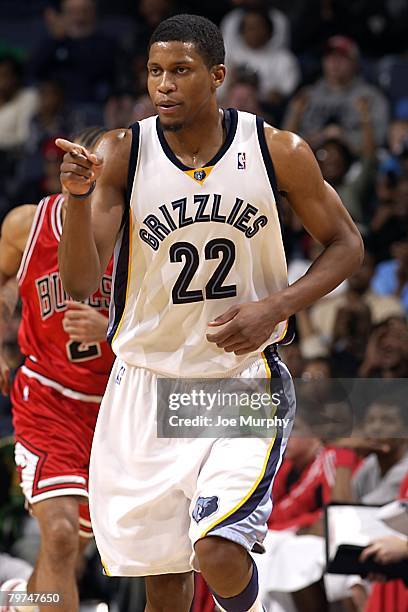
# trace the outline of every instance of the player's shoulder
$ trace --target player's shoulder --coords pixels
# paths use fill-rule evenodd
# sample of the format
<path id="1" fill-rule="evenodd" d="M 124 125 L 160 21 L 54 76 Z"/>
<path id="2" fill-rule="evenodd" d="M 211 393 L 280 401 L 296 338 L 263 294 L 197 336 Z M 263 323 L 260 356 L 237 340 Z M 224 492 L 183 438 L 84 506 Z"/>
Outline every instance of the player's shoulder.
<path id="1" fill-rule="evenodd" d="M 103 175 L 111 184 L 115 184 L 119 187 L 125 184 L 127 177 L 127 170 L 131 154 L 132 146 L 132 128 L 121 128 L 119 129 L 111 130 L 102 135 L 95 148 L 94 153 L 103 159 L 104 165 Z"/>
<path id="2" fill-rule="evenodd" d="M 315 168 L 315 160 L 314 155 L 309 146 L 301 137 L 294 133 L 287 131 L 278 129 L 265 123 L 265 139 L 274 167 L 279 188 L 283 191 L 287 191 L 288 186 L 298 182 L 302 170 L 313 172 Z"/>
<path id="3" fill-rule="evenodd" d="M 26 205 L 21 205 L 14 208 L 8 213 L 3 221 L 1 228 L 1 236 L 9 240 L 17 241 L 28 237 L 36 212 L 37 206 L 32 204 L 24 204 Z"/>
<path id="4" fill-rule="evenodd" d="M 103 134 L 100 138 L 96 147 L 96 151 L 100 153 L 104 153 L 117 154 L 121 152 L 125 153 L 130 151 L 132 140 L 132 128 L 117 128 L 119 129 L 110 130 Z"/>
<path id="5" fill-rule="evenodd" d="M 269 149 L 271 153 L 275 153 L 282 156 L 302 153 L 303 151 L 310 152 L 310 146 L 299 136 L 292 132 L 278 129 L 266 123 L 265 124 L 264 128 L 265 130 L 265 138 Z"/>

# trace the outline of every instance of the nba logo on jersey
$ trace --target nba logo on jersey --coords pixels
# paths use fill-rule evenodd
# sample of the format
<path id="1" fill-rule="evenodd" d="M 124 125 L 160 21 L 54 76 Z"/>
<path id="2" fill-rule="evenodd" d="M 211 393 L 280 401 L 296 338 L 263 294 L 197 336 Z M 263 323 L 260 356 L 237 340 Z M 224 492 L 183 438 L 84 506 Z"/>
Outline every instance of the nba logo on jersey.
<path id="1" fill-rule="evenodd" d="M 244 152 L 239 152 L 238 155 L 238 169 L 246 169 L 246 153 Z"/>
<path id="2" fill-rule="evenodd" d="M 206 177 L 206 172 L 203 170 L 199 170 L 194 172 L 194 179 L 198 181 L 203 181 Z"/>

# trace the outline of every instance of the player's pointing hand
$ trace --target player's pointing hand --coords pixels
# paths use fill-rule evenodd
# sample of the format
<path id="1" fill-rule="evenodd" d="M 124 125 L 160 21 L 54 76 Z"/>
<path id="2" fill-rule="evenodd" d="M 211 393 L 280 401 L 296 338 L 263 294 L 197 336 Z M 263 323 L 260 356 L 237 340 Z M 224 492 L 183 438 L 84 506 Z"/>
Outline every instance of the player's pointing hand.
<path id="1" fill-rule="evenodd" d="M 222 325 L 224 326 L 221 330 L 213 334 L 206 334 L 208 342 L 214 342 L 219 348 L 223 348 L 227 352 L 233 352 L 237 355 L 242 355 L 257 350 L 271 335 L 273 330 L 280 319 L 279 315 L 273 313 L 269 303 L 264 300 L 263 301 L 251 302 L 231 307 L 230 309 L 209 323 L 209 326 L 216 328 Z"/>
<path id="2" fill-rule="evenodd" d="M 58 147 L 62 149 L 65 153 L 61 167 L 60 177 L 62 186 L 73 195 L 82 195 L 86 194 L 102 172 L 103 163 L 103 159 L 94 153 L 90 153 L 84 146 L 59 138 L 55 142 Z"/>

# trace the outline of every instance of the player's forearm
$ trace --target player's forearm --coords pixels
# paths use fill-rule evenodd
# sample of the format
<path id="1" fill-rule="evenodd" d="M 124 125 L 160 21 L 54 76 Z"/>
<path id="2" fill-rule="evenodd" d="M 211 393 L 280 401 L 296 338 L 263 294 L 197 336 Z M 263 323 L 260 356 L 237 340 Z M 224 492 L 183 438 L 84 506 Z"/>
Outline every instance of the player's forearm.
<path id="1" fill-rule="evenodd" d="M 279 293 L 279 300 L 281 315 L 281 320 L 285 320 L 291 315 L 306 308 L 330 292 L 353 273 L 361 264 L 363 256 L 363 246 L 361 237 L 357 231 L 341 239 L 334 240 L 313 263 L 306 274 L 295 283 Z M 270 301 L 276 310 L 276 296 L 271 296 L 265 300 Z"/>
<path id="2" fill-rule="evenodd" d="M 93 233 L 90 201 L 79 201 L 68 197 L 68 202 L 61 240 L 59 246 L 59 271 L 65 289 L 69 295 L 78 300 L 86 299 L 98 288 L 102 275 L 100 260 Z"/>

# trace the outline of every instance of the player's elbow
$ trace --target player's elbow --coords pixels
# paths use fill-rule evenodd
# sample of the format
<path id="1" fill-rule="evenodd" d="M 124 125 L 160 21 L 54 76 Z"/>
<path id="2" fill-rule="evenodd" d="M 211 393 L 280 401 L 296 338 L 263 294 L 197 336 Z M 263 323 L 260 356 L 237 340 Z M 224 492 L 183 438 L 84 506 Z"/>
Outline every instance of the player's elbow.
<path id="1" fill-rule="evenodd" d="M 350 267 L 350 274 L 352 274 L 362 265 L 364 257 L 364 245 L 362 237 L 356 226 L 349 228 L 345 237 L 347 245 L 347 259 L 349 263 Z"/>
<path id="2" fill-rule="evenodd" d="M 87 260 L 83 257 L 78 259 L 71 256 L 66 255 L 60 245 L 60 248 L 58 253 L 59 269 L 60 276 L 64 289 L 70 297 L 78 301 L 82 301 L 88 298 L 98 289 L 102 275 L 100 272 L 99 262 L 95 262 L 91 256 Z"/>
<path id="3" fill-rule="evenodd" d="M 64 289 L 68 294 L 72 298 L 77 301 L 81 301 L 85 300 L 95 293 L 98 287 L 97 283 L 88 282 L 84 282 L 77 278 L 71 279 L 61 274 L 61 278 Z"/>
<path id="4" fill-rule="evenodd" d="M 77 301 L 83 301 L 92 295 L 98 288 L 99 282 L 93 276 L 87 275 L 82 271 L 77 273 L 71 273 L 63 268 L 60 264 L 60 276 L 64 289 L 68 295 Z"/>

